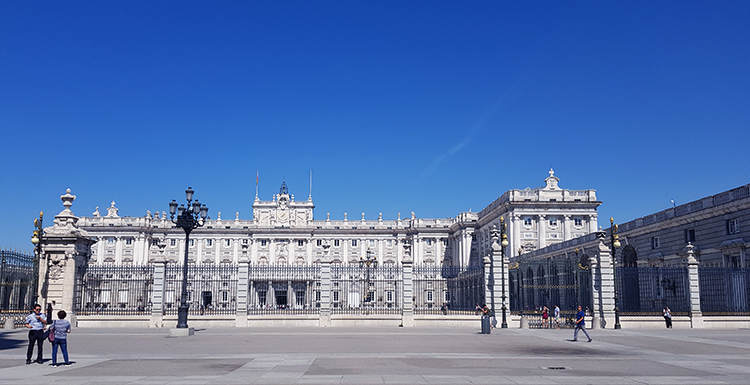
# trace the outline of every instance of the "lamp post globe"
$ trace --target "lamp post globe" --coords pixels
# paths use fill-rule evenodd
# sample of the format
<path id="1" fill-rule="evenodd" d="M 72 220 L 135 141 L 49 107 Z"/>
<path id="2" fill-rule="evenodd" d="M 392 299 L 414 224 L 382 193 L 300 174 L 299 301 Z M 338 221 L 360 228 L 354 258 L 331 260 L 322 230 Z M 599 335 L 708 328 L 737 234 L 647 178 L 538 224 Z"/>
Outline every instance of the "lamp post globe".
<path id="1" fill-rule="evenodd" d="M 204 226 L 207 217 L 208 209 L 205 205 L 200 204 L 197 199 L 193 202 L 194 191 L 189 187 L 185 192 L 187 204 L 186 206 L 180 205 L 174 200 L 169 203 L 170 217 L 171 221 L 178 227 L 183 229 L 185 233 L 185 248 L 183 264 L 182 286 L 181 290 L 180 303 L 178 310 L 178 316 L 177 329 L 189 328 L 187 323 L 189 306 L 187 299 L 188 295 L 187 289 L 188 261 L 190 238 L 190 234 L 194 229 Z M 177 218 L 175 220 L 175 214 L 177 214 Z"/>

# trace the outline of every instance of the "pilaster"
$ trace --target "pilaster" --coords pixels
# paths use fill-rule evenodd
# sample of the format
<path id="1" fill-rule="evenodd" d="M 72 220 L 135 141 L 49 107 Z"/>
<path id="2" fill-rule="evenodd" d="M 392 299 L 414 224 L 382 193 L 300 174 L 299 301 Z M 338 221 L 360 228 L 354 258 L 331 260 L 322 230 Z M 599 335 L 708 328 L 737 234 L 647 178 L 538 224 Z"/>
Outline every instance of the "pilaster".
<path id="1" fill-rule="evenodd" d="M 236 327 L 247 327 L 248 323 L 248 308 L 249 276 L 249 262 L 246 258 L 239 262 L 238 271 L 237 299 L 236 320 Z"/>
<path id="2" fill-rule="evenodd" d="M 699 279 L 699 263 L 695 257 L 694 253 L 695 246 L 688 242 L 687 249 L 687 254 L 686 261 L 688 266 L 689 294 L 689 312 L 692 328 L 702 328 L 705 326 L 703 321 L 700 302 L 700 295 L 699 290 L 700 286 Z"/>
<path id="3" fill-rule="evenodd" d="M 152 298 L 151 317 L 149 323 L 149 327 L 163 327 L 164 307 L 165 279 L 166 262 L 163 258 L 161 260 L 153 262 L 154 270 L 152 293 Z"/>

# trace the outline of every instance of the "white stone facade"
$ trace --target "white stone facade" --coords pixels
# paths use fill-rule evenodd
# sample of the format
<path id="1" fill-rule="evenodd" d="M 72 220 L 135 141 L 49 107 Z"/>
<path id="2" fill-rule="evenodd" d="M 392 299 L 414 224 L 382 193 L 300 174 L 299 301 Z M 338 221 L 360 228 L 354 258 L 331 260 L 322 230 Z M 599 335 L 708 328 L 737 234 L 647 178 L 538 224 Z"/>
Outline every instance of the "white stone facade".
<path id="1" fill-rule="evenodd" d="M 96 208 L 93 216 L 80 218 L 77 225 L 98 242 L 92 248 L 91 264 L 122 264 L 145 265 L 162 258 L 172 262 L 182 262 L 186 246 L 190 262 L 235 264 L 246 259 L 252 264 L 309 264 L 320 262 L 324 255 L 324 245 L 330 245 L 329 256 L 334 263 L 346 264 L 356 261 L 369 251 L 382 263 L 403 263 L 405 242 L 412 244 L 413 263 L 443 263 L 457 265 L 480 265 L 483 257 L 491 251 L 490 229 L 503 217 L 508 226 L 509 242 L 508 255 L 514 255 L 519 248 L 530 251 L 590 233 L 597 228 L 597 208 L 601 202 L 597 201 L 594 190 L 566 190 L 558 187 L 558 179 L 551 170 L 542 188 L 508 191 L 479 213 L 463 212 L 452 218 L 440 219 L 417 218 L 413 212 L 403 219 L 400 212 L 395 220 L 384 220 L 381 212 L 376 219 L 366 219 L 365 213 L 350 216 L 345 212 L 343 220 L 332 220 L 328 213 L 325 220 L 313 220 L 313 197 L 297 202 L 284 183 L 270 201 L 262 201 L 256 196 L 252 206 L 254 215 L 251 220 L 241 219 L 238 211 L 232 219 L 223 219 L 220 213 L 192 232 L 189 245 L 185 244 L 184 231 L 175 227 L 165 212 L 148 213 L 143 217 L 120 217 L 113 201 L 103 217 Z"/>

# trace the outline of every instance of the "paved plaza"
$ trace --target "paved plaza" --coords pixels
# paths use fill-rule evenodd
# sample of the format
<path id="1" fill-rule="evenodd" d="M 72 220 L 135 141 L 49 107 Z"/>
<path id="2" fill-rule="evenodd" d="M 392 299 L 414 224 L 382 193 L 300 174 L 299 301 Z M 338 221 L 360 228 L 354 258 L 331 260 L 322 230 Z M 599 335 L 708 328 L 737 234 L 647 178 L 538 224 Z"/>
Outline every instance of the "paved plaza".
<path id="1" fill-rule="evenodd" d="M 51 346 L 45 343 L 45 364 L 25 364 L 27 330 L 0 331 L 0 384 L 66 383 L 75 384 L 438 384 L 454 383 L 473 384 L 750 384 L 750 330 L 590 330 L 594 342 L 587 343 L 584 336 L 572 343 L 572 330 L 494 330 L 491 335 L 478 334 L 478 330 L 465 328 L 279 328 L 218 328 L 200 329 L 191 337 L 168 337 L 168 329 L 74 329 L 68 340 L 73 366 L 50 368 Z"/>

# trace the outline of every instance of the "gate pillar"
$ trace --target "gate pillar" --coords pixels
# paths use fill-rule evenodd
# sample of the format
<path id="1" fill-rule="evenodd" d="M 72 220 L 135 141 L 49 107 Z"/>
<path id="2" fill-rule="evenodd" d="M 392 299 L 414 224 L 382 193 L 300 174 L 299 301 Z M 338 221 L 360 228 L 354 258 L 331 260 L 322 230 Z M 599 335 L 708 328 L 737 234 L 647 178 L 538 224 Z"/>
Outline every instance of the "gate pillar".
<path id="1" fill-rule="evenodd" d="M 75 304 L 76 287 L 85 271 L 91 252 L 90 248 L 96 241 L 88 237 L 87 232 L 76 227 L 78 219 L 70 209 L 76 197 L 70 194 L 71 190 L 67 189 L 66 194 L 61 196 L 64 208 L 55 218 L 53 226 L 45 228 L 40 240 L 41 250 L 39 269 L 39 302 L 45 310 L 47 304 L 52 304 L 54 317 L 57 310 L 64 310 L 68 313 L 71 324 L 76 325 Z"/>
<path id="2" fill-rule="evenodd" d="M 687 249 L 687 255 L 686 259 L 688 267 L 689 297 L 689 312 L 692 328 L 703 328 L 704 324 L 702 316 L 700 301 L 700 292 L 699 273 L 698 269 L 699 263 L 694 255 L 695 246 L 688 242 Z"/>

